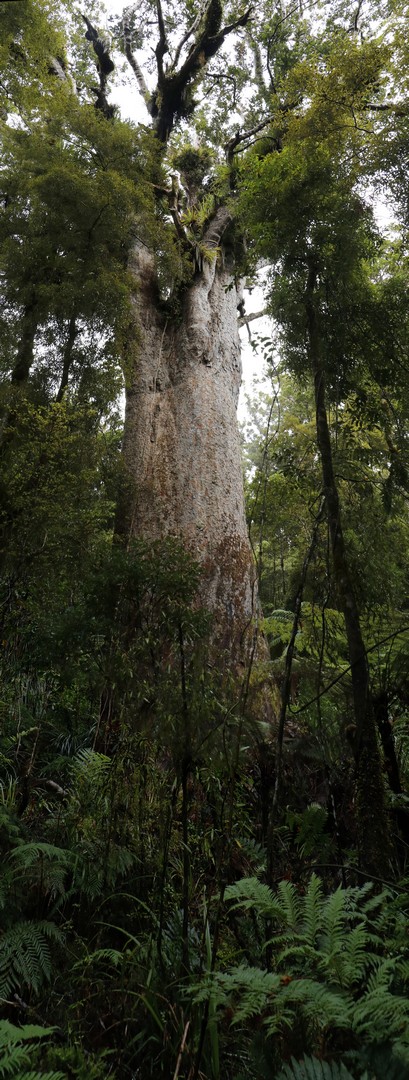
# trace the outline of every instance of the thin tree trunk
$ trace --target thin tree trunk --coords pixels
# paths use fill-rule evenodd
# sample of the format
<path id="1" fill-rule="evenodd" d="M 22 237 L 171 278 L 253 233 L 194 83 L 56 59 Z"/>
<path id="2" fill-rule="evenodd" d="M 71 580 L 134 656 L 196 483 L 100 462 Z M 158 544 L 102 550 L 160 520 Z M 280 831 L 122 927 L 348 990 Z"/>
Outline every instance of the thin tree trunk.
<path id="1" fill-rule="evenodd" d="M 18 347 L 16 361 L 12 372 L 11 379 L 12 384 L 16 385 L 20 385 L 27 382 L 33 362 L 35 337 L 39 321 L 36 297 L 34 291 L 32 297 L 25 307 L 23 313 L 20 339 Z"/>
<path id="2" fill-rule="evenodd" d="M 360 866 L 368 873 L 382 878 L 389 874 L 391 851 L 390 825 L 386 808 L 383 777 L 369 679 L 369 672 L 365 646 L 361 629 L 359 613 L 349 568 L 342 527 L 339 497 L 334 470 L 326 406 L 325 379 L 321 356 L 321 346 L 314 302 L 314 292 L 316 285 L 316 271 L 313 265 L 309 272 L 306 296 L 306 308 L 310 362 L 314 378 L 317 442 L 321 459 L 324 493 L 327 509 L 335 583 L 344 617 L 350 663 L 356 732 L 355 741 L 356 785 L 356 809 Z"/>
<path id="3" fill-rule="evenodd" d="M 15 363 L 11 375 L 12 388 L 9 404 L 0 421 L 0 453 L 3 451 L 11 436 L 11 430 L 16 418 L 16 410 L 15 406 L 21 388 L 27 383 L 33 362 L 35 338 L 38 326 L 39 319 L 36 295 L 34 289 L 29 300 L 24 309 L 21 324 L 21 331 Z"/>
<path id="4" fill-rule="evenodd" d="M 78 331 L 76 323 L 76 313 L 73 313 L 69 321 L 67 338 L 63 354 L 63 367 L 60 385 L 56 397 L 56 402 L 59 403 L 62 401 L 65 391 L 68 385 L 69 375 L 72 363 L 74 345 L 78 335 Z"/>

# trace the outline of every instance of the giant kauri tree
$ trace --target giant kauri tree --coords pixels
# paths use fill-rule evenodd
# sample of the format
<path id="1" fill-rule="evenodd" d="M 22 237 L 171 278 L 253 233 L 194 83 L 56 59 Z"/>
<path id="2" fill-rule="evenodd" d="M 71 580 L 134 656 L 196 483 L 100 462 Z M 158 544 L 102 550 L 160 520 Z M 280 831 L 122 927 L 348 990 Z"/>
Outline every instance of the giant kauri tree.
<path id="1" fill-rule="evenodd" d="M 217 643 L 239 657 L 257 613 L 254 570 L 245 517 L 239 436 L 236 415 L 241 376 L 238 321 L 242 298 L 235 257 L 237 247 L 232 208 L 211 173 L 221 156 L 191 133 L 191 142 L 172 155 L 170 143 L 172 131 L 194 118 L 194 92 L 201 84 L 208 65 L 228 39 L 244 31 L 250 19 L 249 9 L 226 21 L 220 0 L 213 0 L 191 11 L 185 25 L 172 26 L 173 12 L 163 10 L 160 2 L 155 9 L 155 66 L 153 90 L 149 90 L 132 45 L 140 29 L 135 27 L 136 12 L 125 12 L 122 27 L 124 49 L 151 119 L 159 159 L 167 165 L 165 188 L 156 185 L 157 217 L 168 217 L 174 228 L 174 259 L 183 269 L 163 282 L 163 258 L 140 224 L 129 260 L 135 286 L 126 352 L 126 407 L 123 455 L 128 480 L 118 526 L 128 535 L 156 539 L 168 534 L 178 536 L 202 566 L 201 600 L 214 613 Z"/>

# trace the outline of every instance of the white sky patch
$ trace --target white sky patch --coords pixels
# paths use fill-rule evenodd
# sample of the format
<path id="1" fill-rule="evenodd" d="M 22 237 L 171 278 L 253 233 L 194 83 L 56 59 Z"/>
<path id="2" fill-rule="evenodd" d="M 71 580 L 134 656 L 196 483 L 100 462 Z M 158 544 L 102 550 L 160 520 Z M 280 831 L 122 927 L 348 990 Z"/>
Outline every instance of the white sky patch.
<path id="1" fill-rule="evenodd" d="M 255 389 L 268 389 L 270 384 L 263 352 L 262 338 L 271 338 L 273 334 L 272 322 L 267 315 L 248 324 L 251 335 L 252 343 L 249 339 L 248 329 L 246 325 L 242 326 L 240 333 L 242 349 L 241 355 L 243 372 L 238 409 L 238 416 L 240 423 L 248 418 L 246 398 L 254 396 Z M 261 284 L 249 290 L 244 290 L 245 311 L 246 315 L 263 310 L 265 306 L 264 290 Z"/>

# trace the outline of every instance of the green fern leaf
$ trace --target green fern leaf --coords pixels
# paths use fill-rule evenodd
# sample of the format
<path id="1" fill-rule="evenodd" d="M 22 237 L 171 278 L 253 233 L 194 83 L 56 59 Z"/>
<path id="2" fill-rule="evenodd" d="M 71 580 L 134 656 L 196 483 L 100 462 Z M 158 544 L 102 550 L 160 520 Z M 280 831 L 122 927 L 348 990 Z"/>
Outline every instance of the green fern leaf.
<path id="1" fill-rule="evenodd" d="M 342 1063 L 331 1062 L 331 1063 L 325 1062 L 313 1057 L 305 1057 L 300 1061 L 297 1062 L 292 1056 L 291 1065 L 286 1064 L 278 1075 L 277 1080 L 354 1080 L 353 1076 Z M 365 1080 L 364 1076 L 361 1080 Z"/>
<path id="2" fill-rule="evenodd" d="M 53 1034 L 55 1028 L 45 1028 L 38 1025 L 27 1024 L 19 1028 L 6 1020 L 1 1020 L 0 1025 L 0 1080 L 64 1080 L 64 1073 L 58 1072 L 41 1073 L 30 1070 L 30 1060 L 32 1056 L 32 1048 L 29 1044 L 37 1040 L 45 1038 Z"/>
<path id="3" fill-rule="evenodd" d="M 318 932 L 321 928 L 322 920 L 321 912 L 323 893 L 322 881 L 313 873 L 310 880 L 304 902 L 302 932 L 306 942 L 310 947 L 314 946 Z"/>
<path id="4" fill-rule="evenodd" d="M 310 1021 L 320 1030 L 334 1026 L 341 1029 L 347 1029 L 350 1025 L 350 1004 L 348 998 L 335 990 L 331 990 L 327 985 L 310 978 L 293 979 L 288 985 L 282 988 L 281 992 L 283 1012 L 289 1006 L 297 1006 L 305 1017 Z"/>
<path id="5" fill-rule="evenodd" d="M 282 914 L 289 928 L 296 929 L 301 921 L 303 912 L 302 903 L 294 884 L 287 881 L 281 881 L 278 886 L 278 893 Z"/>
<path id="6" fill-rule="evenodd" d="M 40 842 L 33 842 L 26 844 L 20 844 L 10 853 L 9 858 L 10 862 L 18 864 L 20 868 L 27 869 L 37 863 L 39 858 L 43 858 L 60 862 L 67 866 L 72 864 L 73 856 L 71 852 L 48 843 Z"/>
<path id="7" fill-rule="evenodd" d="M 258 914 L 271 918 L 275 918 L 283 921 L 284 917 L 280 906 L 271 889 L 265 884 L 261 882 L 256 877 L 244 878 L 232 885 L 227 886 L 225 892 L 225 900 L 234 901 L 234 909 L 240 908 L 252 910 L 256 909 Z"/>
<path id="8" fill-rule="evenodd" d="M 376 961 L 372 954 L 368 952 L 368 934 L 366 928 L 361 924 L 351 929 L 345 939 L 344 950 L 342 958 L 342 974 L 340 980 L 344 986 L 350 988 L 361 983 L 367 972 L 369 967 Z"/>
<path id="9" fill-rule="evenodd" d="M 22 921 L 3 934 L 0 940 L 0 998 L 6 998 L 13 992 L 25 987 L 37 994 L 43 985 L 50 980 L 52 967 L 49 943 L 62 944 L 63 938 L 61 933 L 53 923 L 44 921 L 40 922 Z"/>
<path id="10" fill-rule="evenodd" d="M 8 1046 L 12 1043 L 18 1043 L 29 1040 L 46 1037 L 54 1033 L 56 1027 L 51 1027 L 45 1028 L 39 1025 L 28 1024 L 18 1027 L 6 1020 L 0 1020 L 0 1048 Z"/>
<path id="11" fill-rule="evenodd" d="M 209 976 L 192 988 L 195 1002 L 201 1002 L 207 1000 L 211 997 L 215 1007 L 228 1006 L 237 994 L 241 996 L 235 1010 L 233 1022 L 243 1022 L 261 1013 L 268 999 L 279 989 L 281 979 L 278 975 L 256 968 L 251 968 L 244 965 L 239 965 L 230 969 L 228 973 L 218 972 Z"/>
<path id="12" fill-rule="evenodd" d="M 104 962 L 111 964 L 115 967 L 118 967 L 123 961 L 126 953 L 110 948 L 100 948 L 73 965 L 73 970 L 83 969 L 90 964 Z"/>
<path id="13" fill-rule="evenodd" d="M 44 1072 L 30 1071 L 28 1072 L 20 1073 L 19 1075 L 13 1076 L 13 1080 L 66 1080 L 67 1074 L 60 1071 Z"/>
<path id="14" fill-rule="evenodd" d="M 323 941 L 326 952 L 331 953 L 336 952 L 340 938 L 343 934 L 343 929 L 345 921 L 345 902 L 346 894 L 343 889 L 339 888 L 327 899 L 323 912 L 322 922 L 324 934 Z"/>

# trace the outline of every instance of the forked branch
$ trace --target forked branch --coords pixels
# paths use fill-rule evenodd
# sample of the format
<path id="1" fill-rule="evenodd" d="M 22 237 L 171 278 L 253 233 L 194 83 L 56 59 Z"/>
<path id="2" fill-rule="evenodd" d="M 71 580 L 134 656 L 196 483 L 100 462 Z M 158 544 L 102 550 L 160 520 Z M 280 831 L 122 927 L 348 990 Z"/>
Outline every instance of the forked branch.
<path id="1" fill-rule="evenodd" d="M 191 90 L 202 74 L 209 60 L 218 52 L 227 36 L 239 28 L 246 26 L 251 14 L 250 8 L 229 24 L 222 26 L 222 5 L 220 0 L 208 0 L 181 38 L 176 48 L 174 59 L 169 65 L 164 66 L 164 57 L 169 51 L 166 29 L 161 0 L 157 0 L 157 19 L 159 38 L 155 50 L 157 70 L 157 85 L 153 92 L 149 93 L 142 70 L 132 50 L 131 35 L 128 18 L 124 15 L 123 28 L 123 36 L 126 56 L 136 77 L 139 89 L 147 105 L 148 110 L 155 122 L 156 135 L 162 143 L 166 143 L 176 120 L 189 117 L 194 107 Z M 192 36 L 194 39 L 185 59 L 178 68 L 183 48 Z"/>

